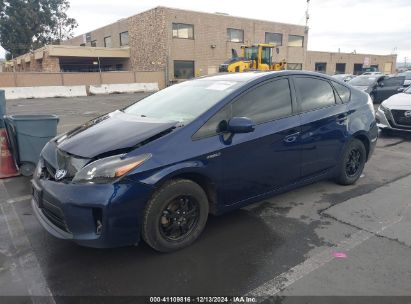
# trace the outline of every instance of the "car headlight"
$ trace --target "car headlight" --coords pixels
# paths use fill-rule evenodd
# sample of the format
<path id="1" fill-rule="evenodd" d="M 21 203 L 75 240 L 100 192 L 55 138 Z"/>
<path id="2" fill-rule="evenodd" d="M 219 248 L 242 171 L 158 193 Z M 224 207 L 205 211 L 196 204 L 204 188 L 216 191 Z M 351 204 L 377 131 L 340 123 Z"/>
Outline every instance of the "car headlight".
<path id="1" fill-rule="evenodd" d="M 382 104 L 380 104 L 379 109 L 380 110 L 385 113 L 387 110 L 388 112 L 388 108 L 386 107 Z"/>
<path id="2" fill-rule="evenodd" d="M 145 154 L 133 157 L 125 158 L 124 154 L 109 157 L 97 160 L 87 165 L 78 172 L 77 172 L 72 181 L 75 183 L 85 183 L 89 182 L 98 183 L 108 183 L 118 179 L 122 177 L 132 170 L 136 168 L 142 164 L 151 157 L 151 154 Z"/>

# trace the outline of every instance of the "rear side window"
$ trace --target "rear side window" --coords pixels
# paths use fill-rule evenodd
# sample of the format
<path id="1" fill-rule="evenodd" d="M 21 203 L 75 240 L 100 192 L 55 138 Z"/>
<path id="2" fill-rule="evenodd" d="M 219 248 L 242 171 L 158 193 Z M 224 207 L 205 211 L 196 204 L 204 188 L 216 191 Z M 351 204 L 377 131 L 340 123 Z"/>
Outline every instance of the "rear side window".
<path id="1" fill-rule="evenodd" d="M 350 89 L 338 83 L 333 81 L 332 83 L 343 103 L 346 103 L 350 101 L 351 93 Z"/>
<path id="2" fill-rule="evenodd" d="M 296 77 L 295 80 L 296 85 L 301 97 L 301 110 L 304 112 L 333 105 L 335 105 L 335 98 L 334 91 L 328 81 L 323 80 L 315 78 L 303 77 Z"/>
<path id="3" fill-rule="evenodd" d="M 233 103 L 232 108 L 232 117 L 248 117 L 258 124 L 288 116 L 292 114 L 292 104 L 289 83 L 288 79 L 281 79 L 266 83 L 241 96 L 238 100 Z"/>

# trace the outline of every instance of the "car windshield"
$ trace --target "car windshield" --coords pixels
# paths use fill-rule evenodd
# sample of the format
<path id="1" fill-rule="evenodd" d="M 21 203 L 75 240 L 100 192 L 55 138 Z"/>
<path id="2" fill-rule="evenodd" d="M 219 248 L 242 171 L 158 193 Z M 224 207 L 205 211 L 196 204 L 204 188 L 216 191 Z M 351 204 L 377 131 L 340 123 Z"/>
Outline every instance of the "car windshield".
<path id="1" fill-rule="evenodd" d="M 162 120 L 172 120 L 187 124 L 199 116 L 243 84 L 243 82 L 201 79 L 198 80 L 188 81 L 171 86 L 145 98 L 125 109 L 123 112 L 143 117 L 155 118 Z"/>
<path id="2" fill-rule="evenodd" d="M 347 82 L 351 85 L 356 86 L 369 86 L 374 83 L 375 83 L 376 79 L 376 77 L 357 77 Z"/>
<path id="3" fill-rule="evenodd" d="M 406 73 L 401 73 L 397 75 L 400 76 L 405 76 L 406 81 L 407 80 L 411 80 L 411 72 L 404 72 Z"/>

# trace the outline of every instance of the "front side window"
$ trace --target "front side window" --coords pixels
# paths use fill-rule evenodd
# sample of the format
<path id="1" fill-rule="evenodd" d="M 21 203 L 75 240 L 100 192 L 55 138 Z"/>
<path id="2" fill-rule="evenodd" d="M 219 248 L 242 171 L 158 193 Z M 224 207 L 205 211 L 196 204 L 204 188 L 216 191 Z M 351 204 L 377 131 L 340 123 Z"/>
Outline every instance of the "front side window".
<path id="1" fill-rule="evenodd" d="M 333 105 L 335 105 L 335 97 L 334 92 L 331 86 L 327 81 L 315 78 L 305 77 L 296 77 L 295 82 L 301 98 L 300 102 L 301 104 L 301 110 L 304 112 Z"/>
<path id="2" fill-rule="evenodd" d="M 111 36 L 107 36 L 109 37 L 105 37 L 104 40 L 104 46 L 107 48 L 112 48 L 112 41 Z"/>
<path id="3" fill-rule="evenodd" d="M 188 39 L 194 39 L 194 26 L 190 24 L 174 23 L 172 25 L 172 30 L 173 38 Z"/>
<path id="4" fill-rule="evenodd" d="M 232 104 L 232 117 L 248 117 L 258 124 L 288 116 L 292 114 L 292 106 L 290 89 L 288 79 L 281 79 L 264 84 L 243 95 L 236 101 Z"/>
<path id="5" fill-rule="evenodd" d="M 405 79 L 405 77 L 404 76 L 400 76 L 398 77 L 393 77 L 385 79 L 382 81 L 384 85 L 384 86 L 389 87 L 403 86 Z"/>
<path id="6" fill-rule="evenodd" d="M 248 117 L 258 124 L 289 116 L 292 114 L 292 105 L 290 88 L 288 79 L 281 79 L 266 83 L 255 88 L 242 95 L 236 100 L 226 106 L 206 122 L 196 133 L 193 137 L 193 139 L 197 139 L 217 135 L 219 132 L 219 126 L 222 121 L 227 121 L 233 117 Z"/>
<path id="7" fill-rule="evenodd" d="M 174 63 L 174 78 L 179 79 L 189 79 L 194 77 L 194 61 L 189 61 L 175 60 Z"/>
<path id="8" fill-rule="evenodd" d="M 266 32 L 265 35 L 265 43 L 269 44 L 273 44 L 277 46 L 282 46 L 282 43 L 283 35 L 279 33 L 274 33 Z"/>
<path id="9" fill-rule="evenodd" d="M 244 31 L 240 29 L 227 28 L 227 41 L 231 42 L 235 42 L 240 43 L 244 42 Z"/>
<path id="10" fill-rule="evenodd" d="M 288 44 L 288 46 L 293 47 L 303 47 L 304 45 L 304 38 L 303 36 L 293 35 L 289 35 Z"/>
<path id="11" fill-rule="evenodd" d="M 126 32 L 124 32 L 120 33 L 120 46 L 128 46 L 129 44 L 129 35 L 128 31 Z"/>
<path id="12" fill-rule="evenodd" d="M 132 105 L 124 110 L 125 113 L 142 117 L 152 118 L 161 120 L 176 121 L 186 124 L 195 119 L 216 104 L 243 84 L 242 82 L 229 81 L 221 81 L 201 79 L 198 80 L 188 81 L 173 85 L 147 97 Z"/>

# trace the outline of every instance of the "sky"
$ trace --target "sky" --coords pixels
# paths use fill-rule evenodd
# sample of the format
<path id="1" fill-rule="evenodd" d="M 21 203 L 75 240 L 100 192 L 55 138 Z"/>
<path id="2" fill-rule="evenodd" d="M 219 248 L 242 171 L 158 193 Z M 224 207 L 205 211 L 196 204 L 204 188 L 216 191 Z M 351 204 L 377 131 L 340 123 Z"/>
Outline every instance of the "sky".
<path id="1" fill-rule="evenodd" d="M 309 10 L 309 28 L 308 49 L 319 51 L 333 51 L 350 52 L 380 54 L 398 53 L 398 62 L 404 62 L 404 57 L 408 57 L 407 62 L 411 63 L 411 0 L 311 0 Z M 177 8 L 207 12 L 222 12 L 234 16 L 305 25 L 306 0 L 261 0 L 257 2 L 237 0 L 134 0 L 70 0 L 71 6 L 68 13 L 70 17 L 74 17 L 79 23 L 79 27 L 74 32 L 78 35 L 160 5 Z M 4 50 L 0 47 L 0 58 L 4 57 Z"/>

